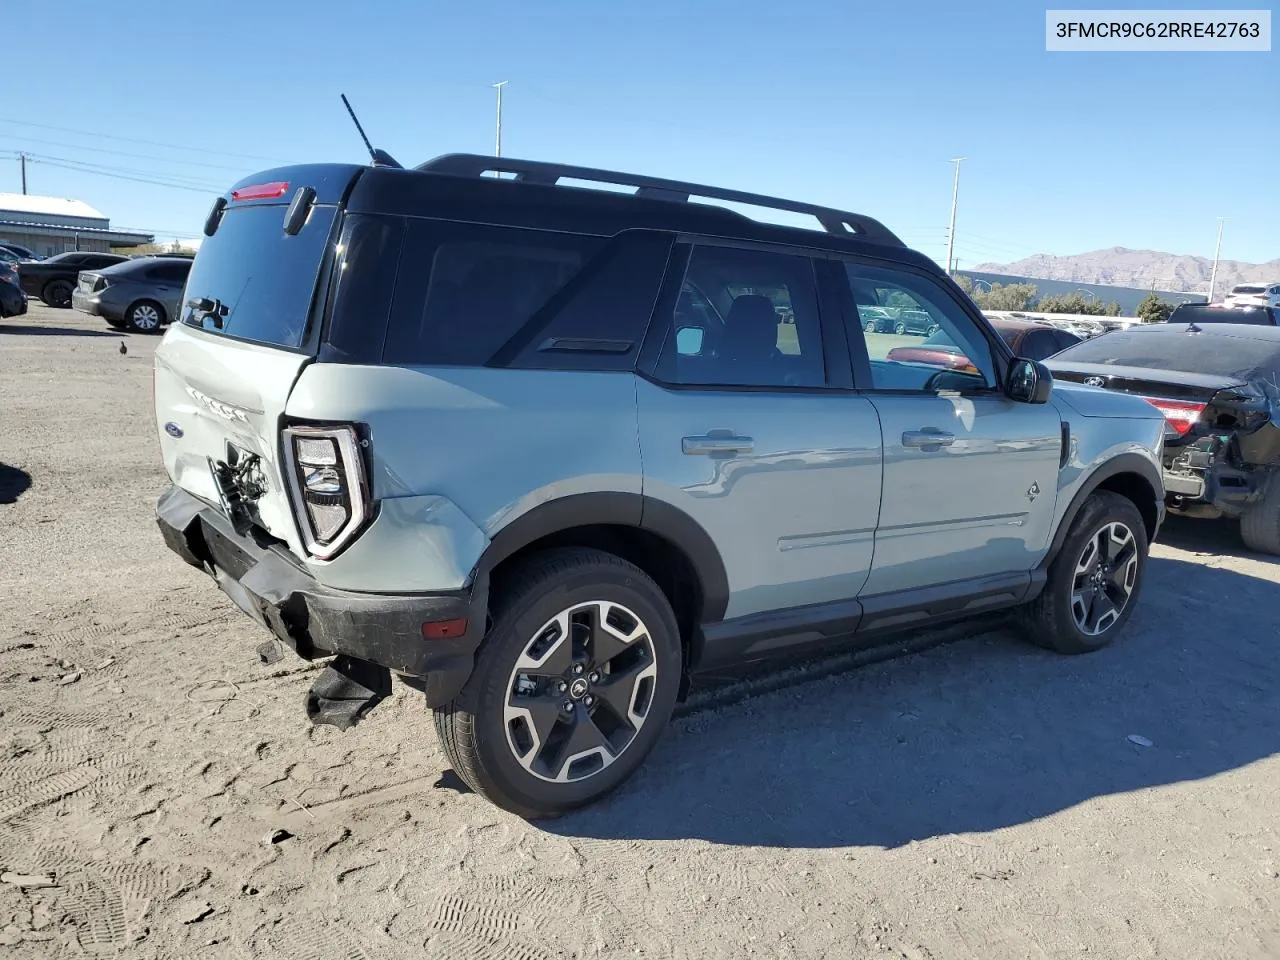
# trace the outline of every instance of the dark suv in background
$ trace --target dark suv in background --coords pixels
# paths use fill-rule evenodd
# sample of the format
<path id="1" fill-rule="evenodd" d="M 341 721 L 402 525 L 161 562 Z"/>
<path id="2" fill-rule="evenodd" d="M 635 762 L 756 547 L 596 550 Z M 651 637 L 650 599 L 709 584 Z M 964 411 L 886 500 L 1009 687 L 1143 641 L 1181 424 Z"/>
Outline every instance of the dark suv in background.
<path id="1" fill-rule="evenodd" d="M 158 256 L 134 259 L 99 270 L 81 272 L 72 297 L 72 304 L 76 310 L 94 316 L 100 316 L 112 327 L 143 333 L 155 333 L 179 315 L 182 294 L 192 263 L 191 258 Z"/>

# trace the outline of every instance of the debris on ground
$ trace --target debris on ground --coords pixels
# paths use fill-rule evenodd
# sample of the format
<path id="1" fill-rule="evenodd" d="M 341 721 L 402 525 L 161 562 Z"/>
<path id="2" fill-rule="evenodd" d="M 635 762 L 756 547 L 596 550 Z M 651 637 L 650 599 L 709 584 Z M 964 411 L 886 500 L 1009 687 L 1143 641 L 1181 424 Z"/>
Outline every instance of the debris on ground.
<path id="1" fill-rule="evenodd" d="M 54 876 L 43 874 L 23 874 L 7 871 L 0 874 L 0 882 L 24 888 L 30 888 L 53 887 L 57 886 Z"/>

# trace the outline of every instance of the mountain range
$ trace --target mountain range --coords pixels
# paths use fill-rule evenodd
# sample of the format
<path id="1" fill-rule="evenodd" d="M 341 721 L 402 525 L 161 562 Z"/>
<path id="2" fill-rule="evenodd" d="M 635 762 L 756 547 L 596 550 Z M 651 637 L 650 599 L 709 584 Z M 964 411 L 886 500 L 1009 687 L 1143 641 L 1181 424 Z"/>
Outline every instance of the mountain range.
<path id="1" fill-rule="evenodd" d="M 1202 294 L 1207 292 L 1212 268 L 1212 260 L 1204 257 L 1115 247 L 1107 249 L 1067 256 L 1038 254 L 1010 263 L 984 263 L 972 269 L 976 271 L 1080 283 L 1092 283 Z M 1280 281 L 1280 258 L 1259 264 L 1220 259 L 1214 298 L 1219 299 L 1235 285 L 1242 283 Z"/>

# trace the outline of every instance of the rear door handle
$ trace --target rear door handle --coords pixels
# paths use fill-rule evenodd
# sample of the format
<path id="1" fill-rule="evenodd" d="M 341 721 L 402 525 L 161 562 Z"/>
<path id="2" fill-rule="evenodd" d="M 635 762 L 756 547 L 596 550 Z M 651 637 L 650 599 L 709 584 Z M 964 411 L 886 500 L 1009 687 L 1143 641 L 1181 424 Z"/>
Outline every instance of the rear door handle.
<path id="1" fill-rule="evenodd" d="M 901 442 L 904 447 L 922 448 L 951 446 L 955 440 L 955 435 L 932 427 L 926 427 L 916 431 L 905 431 L 902 435 Z"/>
<path id="2" fill-rule="evenodd" d="M 733 435 L 726 432 L 715 432 L 707 435 L 683 437 L 682 442 L 683 454 L 690 455 L 726 456 L 752 452 L 754 448 L 753 438 Z"/>

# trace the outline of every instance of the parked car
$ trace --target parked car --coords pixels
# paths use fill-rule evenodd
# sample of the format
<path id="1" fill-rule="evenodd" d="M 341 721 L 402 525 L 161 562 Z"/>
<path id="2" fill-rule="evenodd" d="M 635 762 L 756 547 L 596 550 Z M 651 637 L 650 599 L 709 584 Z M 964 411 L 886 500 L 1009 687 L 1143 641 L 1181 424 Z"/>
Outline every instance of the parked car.
<path id="1" fill-rule="evenodd" d="M 864 331 L 871 333 L 887 333 L 893 330 L 895 319 L 885 308 L 859 304 L 858 310 Z"/>
<path id="2" fill-rule="evenodd" d="M 10 241 L 0 240 L 0 258 L 9 259 L 4 255 L 7 253 L 12 254 L 16 260 L 36 260 L 40 259 L 33 251 L 22 245 L 14 243 Z"/>
<path id="3" fill-rule="evenodd" d="M 477 793 L 523 816 L 552 816 L 596 799 L 628 779 L 653 747 L 692 675 L 738 663 L 1015 606 L 1030 639 L 1065 654 L 1096 650 L 1114 640 L 1134 611 L 1149 546 L 1163 519 L 1162 415 L 1142 399 L 1053 383 L 1045 365 L 1016 356 L 934 262 L 869 217 L 702 185 L 521 160 L 448 155 L 411 170 L 324 164 L 279 168 L 239 183 L 212 207 L 180 314 L 156 349 L 154 395 L 160 453 L 172 485 L 156 506 L 161 535 L 180 559 L 209 574 L 242 610 L 307 659 L 336 654 L 307 697 L 312 720 L 353 724 L 389 691 L 393 671 L 426 694 L 446 756 Z M 912 298 L 976 360 L 973 374 L 872 359 L 856 307 Z M 827 231 L 762 225 L 716 200 L 818 214 Z M 631 186 L 637 194 L 559 186 L 564 179 Z"/>
<path id="4" fill-rule="evenodd" d="M 0 318 L 7 318 L 22 315 L 27 312 L 27 300 L 14 277 L 7 274 L 0 268 Z"/>
<path id="5" fill-rule="evenodd" d="M 1171 324 L 1244 324 L 1274 326 L 1280 324 L 1280 308 L 1252 304 L 1234 307 L 1219 305 L 1184 303 L 1176 307 L 1165 322 Z"/>
<path id="6" fill-rule="evenodd" d="M 112 327 L 143 333 L 157 333 L 172 320 L 179 316 L 183 289 L 193 261 L 184 257 L 155 256 L 132 259 L 94 271 L 81 271 L 72 298 L 73 308 L 92 316 L 100 316 Z"/>
<path id="7" fill-rule="evenodd" d="M 1047 362 L 1055 377 L 1144 397 L 1167 417 L 1163 465 L 1169 507 L 1176 513 L 1195 517 L 1240 519 L 1242 538 L 1251 549 L 1280 555 L 1280 327 L 1218 323 L 1185 326 L 1161 323 L 1137 326 L 1071 347 Z"/>
<path id="8" fill-rule="evenodd" d="M 932 335 L 941 329 L 932 316 L 926 311 L 915 309 L 903 309 L 898 311 L 893 328 L 894 333 L 898 335 L 921 334 Z"/>
<path id="9" fill-rule="evenodd" d="M 1009 345 L 1014 355 L 1037 361 L 1042 360 L 1083 339 L 1070 332 L 1031 322 L 989 318 L 990 325 Z M 917 345 L 893 347 L 886 355 L 887 360 L 905 363 L 918 363 L 972 372 L 976 372 L 977 368 L 964 352 L 964 348 L 957 345 L 946 331 L 940 329 Z"/>
<path id="10" fill-rule="evenodd" d="M 18 268 L 22 289 L 31 296 L 37 297 L 48 306 L 64 308 L 71 306 L 71 298 L 79 272 L 83 270 L 95 270 L 126 261 L 127 257 L 115 254 L 84 252 L 66 252 L 41 261 L 19 263 Z"/>
<path id="11" fill-rule="evenodd" d="M 1280 281 L 1267 283 L 1249 283 L 1235 286 L 1224 299 L 1224 305 L 1228 307 L 1260 306 L 1280 309 Z"/>

